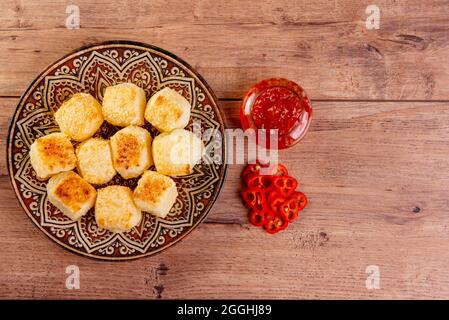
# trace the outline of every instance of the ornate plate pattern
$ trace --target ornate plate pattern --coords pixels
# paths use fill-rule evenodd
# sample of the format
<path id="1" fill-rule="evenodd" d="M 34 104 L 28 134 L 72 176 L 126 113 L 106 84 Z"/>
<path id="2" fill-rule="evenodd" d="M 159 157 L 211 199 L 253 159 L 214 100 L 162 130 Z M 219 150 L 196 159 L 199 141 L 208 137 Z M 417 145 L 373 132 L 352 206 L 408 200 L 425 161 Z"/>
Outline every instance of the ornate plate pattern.
<path id="1" fill-rule="evenodd" d="M 48 201 L 46 193 L 46 181 L 40 181 L 36 177 L 29 160 L 29 149 L 34 139 L 59 130 L 53 116 L 60 104 L 77 92 L 89 92 L 101 102 L 105 87 L 123 82 L 131 82 L 143 88 L 148 98 L 156 91 L 164 87 L 168 86 L 183 94 L 192 104 L 192 116 L 187 129 L 192 130 L 197 123 L 201 123 L 201 131 L 211 130 L 224 136 L 224 124 L 213 92 L 204 80 L 187 64 L 172 54 L 158 48 L 140 43 L 125 41 L 113 41 L 80 49 L 53 64 L 34 80 L 19 102 L 10 126 L 7 156 L 7 161 L 11 182 L 20 203 L 31 220 L 48 236 L 56 242 L 73 251 L 91 257 L 110 260 L 126 260 L 150 255 L 159 252 L 180 240 L 199 224 L 209 212 L 221 189 L 226 174 L 226 165 L 218 160 L 212 164 L 203 163 L 196 165 L 193 174 L 175 179 L 179 195 L 167 218 L 160 219 L 145 213 L 140 224 L 129 232 L 117 234 L 99 228 L 95 222 L 93 210 L 75 223 L 65 216 Z M 105 122 L 96 135 L 107 139 L 119 129 Z M 127 185 L 133 189 L 136 185 L 137 179 L 126 180 L 117 175 L 109 184 Z M 226 148 L 224 138 L 218 156 L 226 160 Z M 215 147 L 216 140 L 205 141 L 206 148 Z M 148 124 L 144 126 L 155 136 L 158 132 Z"/>

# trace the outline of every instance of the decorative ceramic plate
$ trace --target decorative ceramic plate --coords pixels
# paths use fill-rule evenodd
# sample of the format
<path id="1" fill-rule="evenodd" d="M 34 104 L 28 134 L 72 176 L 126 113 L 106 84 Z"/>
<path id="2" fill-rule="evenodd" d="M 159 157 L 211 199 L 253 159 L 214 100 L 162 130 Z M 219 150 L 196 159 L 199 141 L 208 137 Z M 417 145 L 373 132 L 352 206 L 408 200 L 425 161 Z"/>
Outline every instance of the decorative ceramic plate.
<path id="1" fill-rule="evenodd" d="M 125 233 L 113 233 L 98 227 L 95 221 L 93 210 L 76 222 L 69 219 L 48 201 L 46 190 L 46 181 L 38 180 L 30 164 L 29 149 L 35 139 L 59 130 L 53 115 L 59 106 L 76 92 L 89 92 L 101 102 L 106 87 L 123 82 L 132 82 L 145 90 L 148 99 L 155 91 L 167 86 L 183 94 L 192 105 L 191 119 L 187 129 L 192 130 L 194 125 L 203 132 L 209 132 L 211 137 L 224 137 L 224 124 L 213 92 L 199 74 L 186 63 L 172 54 L 156 47 L 140 43 L 125 41 L 113 41 L 82 48 L 64 57 L 49 67 L 35 79 L 20 100 L 10 125 L 7 155 L 7 161 L 11 182 L 20 203 L 29 217 L 48 237 L 66 248 L 83 255 L 96 258 L 111 260 L 126 260 L 154 254 L 163 250 L 179 241 L 191 231 L 207 216 L 220 191 L 225 177 L 226 169 L 225 161 L 202 162 L 195 166 L 192 174 L 175 179 L 179 195 L 168 216 L 162 220 L 144 212 L 141 223 L 130 231 Z M 206 150 L 215 150 L 215 159 L 226 159 L 226 147 L 224 138 L 221 147 L 217 147 L 217 139 L 212 138 L 205 142 Z M 95 136 L 109 138 L 119 129 L 105 122 Z M 136 185 L 137 179 L 126 180 L 117 175 L 108 185 L 125 185 L 133 189 Z M 154 128 L 146 124 L 153 137 L 159 133 Z"/>

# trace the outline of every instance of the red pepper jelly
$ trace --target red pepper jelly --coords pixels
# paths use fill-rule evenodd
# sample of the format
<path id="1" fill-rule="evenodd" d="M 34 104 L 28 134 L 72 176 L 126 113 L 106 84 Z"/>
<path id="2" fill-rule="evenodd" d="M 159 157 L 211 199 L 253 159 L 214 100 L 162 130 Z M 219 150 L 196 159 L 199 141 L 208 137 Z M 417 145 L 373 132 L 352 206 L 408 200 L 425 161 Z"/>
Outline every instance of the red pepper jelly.
<path id="1" fill-rule="evenodd" d="M 263 141 L 257 139 L 258 145 L 263 145 L 268 148 L 273 147 L 270 143 L 270 129 L 277 129 L 278 137 L 278 149 L 283 149 L 292 146 L 300 141 L 306 133 L 311 121 L 312 115 L 312 108 L 304 90 L 297 84 L 286 79 L 278 78 L 271 78 L 260 82 L 253 86 L 244 97 L 240 112 L 241 123 L 244 130 L 251 128 L 256 130 L 261 129 L 266 129 L 266 135 L 258 135 Z"/>

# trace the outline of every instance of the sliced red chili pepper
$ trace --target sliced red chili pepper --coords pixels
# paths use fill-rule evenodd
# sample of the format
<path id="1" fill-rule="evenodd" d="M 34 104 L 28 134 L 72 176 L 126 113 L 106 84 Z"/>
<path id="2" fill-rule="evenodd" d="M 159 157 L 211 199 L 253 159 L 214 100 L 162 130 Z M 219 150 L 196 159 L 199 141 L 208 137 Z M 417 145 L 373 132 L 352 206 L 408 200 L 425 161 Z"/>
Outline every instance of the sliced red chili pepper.
<path id="1" fill-rule="evenodd" d="M 265 207 L 262 211 L 256 210 L 254 209 L 250 209 L 248 216 L 249 222 L 254 225 L 257 226 L 262 226 L 264 225 L 266 221 L 271 220 L 275 217 L 275 213 L 271 210 L 270 209 Z"/>
<path id="2" fill-rule="evenodd" d="M 275 215 L 273 219 L 265 221 L 264 228 L 268 233 L 273 234 L 285 229 L 288 225 L 288 220 L 283 216 L 279 214 Z"/>
<path id="3" fill-rule="evenodd" d="M 264 219 L 265 217 L 264 224 L 267 221 L 273 220 L 275 216 L 275 212 L 268 208 L 263 212 L 264 214 Z"/>
<path id="4" fill-rule="evenodd" d="M 294 192 L 298 185 L 298 181 L 293 177 L 289 176 L 286 167 L 281 164 L 271 165 L 261 164 L 258 160 L 257 163 L 247 165 L 242 173 L 242 178 L 248 188 L 242 192 L 242 197 L 246 206 L 250 208 L 248 215 L 249 222 L 256 226 L 263 226 L 268 233 L 276 233 L 286 228 L 289 223 L 297 219 L 299 213 L 307 204 L 307 197 L 301 192 Z"/>
<path id="5" fill-rule="evenodd" d="M 248 178 L 253 174 L 259 174 L 260 168 L 261 167 L 259 163 L 254 163 L 256 164 L 248 164 L 245 168 L 242 173 L 242 177 L 243 181 L 247 182 Z"/>
<path id="6" fill-rule="evenodd" d="M 289 199 L 283 203 L 280 207 L 280 211 L 289 222 L 292 222 L 297 219 L 299 210 L 298 209 L 298 204 L 296 200 L 294 199 Z"/>
<path id="7" fill-rule="evenodd" d="M 257 173 L 261 175 L 276 176 L 288 176 L 288 171 L 286 167 L 284 165 L 280 164 L 271 164 L 267 163 L 265 164 L 258 162 L 258 163 L 260 167 L 258 172 Z"/>
<path id="8" fill-rule="evenodd" d="M 272 175 L 277 176 L 288 176 L 288 172 L 287 168 L 283 165 L 281 164 L 276 164 L 278 165 L 274 166 L 272 173 Z"/>
<path id="9" fill-rule="evenodd" d="M 276 212 L 278 212 L 280 209 L 280 205 L 285 202 L 286 199 L 284 197 L 280 196 L 278 192 L 276 191 L 272 191 L 268 193 L 268 203 L 270 207 L 270 209 Z"/>
<path id="10" fill-rule="evenodd" d="M 267 199 L 269 202 L 275 199 L 275 198 L 280 196 L 277 191 L 274 187 L 272 187 L 267 190 Z"/>
<path id="11" fill-rule="evenodd" d="M 260 211 L 262 211 L 266 209 L 266 198 L 263 190 L 259 188 L 248 188 L 242 192 L 242 197 L 246 205 L 251 208 Z"/>
<path id="12" fill-rule="evenodd" d="M 265 189 L 271 187 L 272 183 L 272 181 L 271 176 L 259 175 L 253 174 L 252 176 L 251 174 L 247 180 L 247 184 L 249 188 L 253 187 Z"/>
<path id="13" fill-rule="evenodd" d="M 254 164 L 248 164 L 242 172 L 242 174 L 241 176 L 243 181 L 246 182 L 247 182 L 250 177 L 254 175 L 266 175 L 264 170 L 264 174 L 261 174 L 261 169 L 267 167 L 267 165 L 263 164 L 262 164 L 258 161 Z"/>
<path id="14" fill-rule="evenodd" d="M 299 212 L 305 208 L 308 202 L 307 198 L 305 194 L 301 192 L 294 192 L 290 197 L 289 199 L 291 199 L 295 201 L 297 203 L 298 211 Z"/>
<path id="15" fill-rule="evenodd" d="M 275 189 L 279 192 L 279 194 L 286 198 L 290 196 L 295 190 L 298 185 L 298 183 L 296 179 L 290 176 L 278 176 L 273 178 L 273 185 Z"/>
<path id="16" fill-rule="evenodd" d="M 274 234 L 278 232 L 279 231 L 275 224 L 274 219 L 272 220 L 268 220 L 270 221 L 265 222 L 264 227 L 267 233 Z"/>
<path id="17" fill-rule="evenodd" d="M 286 229 L 289 223 L 282 215 L 277 215 L 275 218 L 275 223 L 280 231 Z"/>
<path id="18" fill-rule="evenodd" d="M 250 210 L 248 217 L 250 223 L 255 226 L 263 226 L 265 222 L 265 217 L 264 213 L 257 210 Z"/>

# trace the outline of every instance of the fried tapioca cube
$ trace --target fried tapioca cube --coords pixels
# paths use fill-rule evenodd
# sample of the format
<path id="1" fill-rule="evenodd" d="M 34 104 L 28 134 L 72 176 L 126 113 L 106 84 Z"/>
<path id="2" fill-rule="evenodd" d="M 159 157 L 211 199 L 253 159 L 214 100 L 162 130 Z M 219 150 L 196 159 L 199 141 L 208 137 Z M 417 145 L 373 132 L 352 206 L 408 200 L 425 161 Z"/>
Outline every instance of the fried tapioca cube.
<path id="1" fill-rule="evenodd" d="M 83 142 L 76 148 L 77 164 L 78 171 L 80 174 L 87 182 L 98 185 L 107 183 L 115 176 L 116 172 L 113 166 L 111 151 L 109 141 L 99 138 L 92 138 Z"/>
<path id="2" fill-rule="evenodd" d="M 129 126 L 120 130 L 113 135 L 110 140 L 112 153 L 113 164 L 115 169 L 123 178 L 128 179 L 139 176 L 153 164 L 152 154 L 151 150 L 152 140 L 150 133 L 146 129 L 135 126 Z"/>
<path id="3" fill-rule="evenodd" d="M 178 194 L 175 182 L 169 177 L 154 171 L 147 170 L 139 180 L 136 188 L 134 191 L 134 200 L 136 204 L 141 210 L 162 218 L 166 217 L 176 200 Z"/>
<path id="4" fill-rule="evenodd" d="M 37 177 L 40 179 L 47 179 L 51 176 L 58 173 L 71 170 L 76 166 L 76 158 L 73 146 L 67 136 L 60 132 L 58 133 L 53 133 L 37 139 L 33 143 L 30 148 L 30 158 L 31 164 L 36 173 Z"/>
<path id="5" fill-rule="evenodd" d="M 132 228 L 140 223 L 142 216 L 140 209 L 136 206 L 133 200 L 133 191 L 128 187 L 115 185 L 97 190 L 97 198 L 95 206 L 95 218 L 98 225 L 101 228 L 109 230 L 113 232 L 125 232 L 131 230 Z"/>
<path id="6" fill-rule="evenodd" d="M 83 141 L 93 136 L 103 123 L 103 117 L 100 103 L 92 96 L 86 93 L 75 93 L 69 100 L 65 101 L 55 113 L 55 119 L 61 130 L 64 133 L 71 139 L 77 141 Z"/>
<path id="7" fill-rule="evenodd" d="M 131 125 L 137 125 L 139 126 L 144 124 L 144 113 L 146 102 L 146 97 L 143 89 L 131 83 L 123 83 L 106 88 L 102 104 L 103 108 L 103 114 L 106 121 L 116 126 L 125 127 Z"/>
<path id="8" fill-rule="evenodd" d="M 191 109 L 190 103 L 180 94 L 174 90 L 167 87 L 155 93 L 148 102 L 145 111 L 145 119 L 157 129 L 161 132 L 169 132 L 178 128 L 185 128 L 189 122 Z"/>
<path id="9" fill-rule="evenodd" d="M 96 197 L 96 191 L 92 186 L 73 171 L 66 171 L 68 172 L 63 172 L 51 177 L 47 185 L 47 192 L 49 201 L 65 214 L 73 220 L 77 220 L 88 212 L 94 205 Z"/>
<path id="10" fill-rule="evenodd" d="M 153 159 L 157 172 L 167 175 L 176 176 L 186 175 L 192 173 L 193 168 L 201 159 L 204 153 L 204 147 L 202 141 L 192 132 L 182 129 L 176 129 L 168 133 L 162 133 L 155 138 L 153 142 Z"/>

